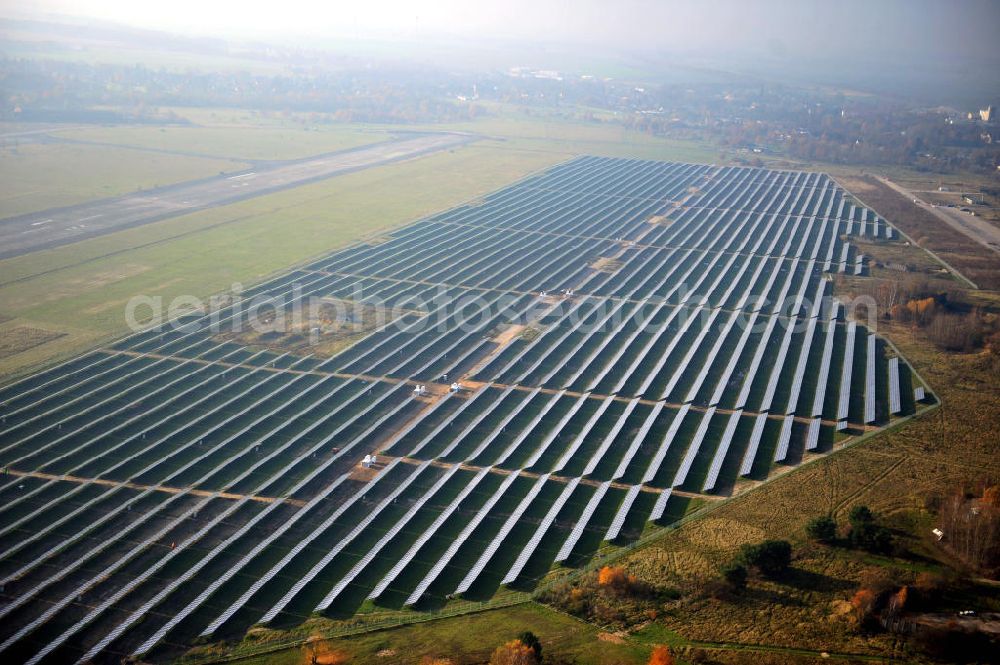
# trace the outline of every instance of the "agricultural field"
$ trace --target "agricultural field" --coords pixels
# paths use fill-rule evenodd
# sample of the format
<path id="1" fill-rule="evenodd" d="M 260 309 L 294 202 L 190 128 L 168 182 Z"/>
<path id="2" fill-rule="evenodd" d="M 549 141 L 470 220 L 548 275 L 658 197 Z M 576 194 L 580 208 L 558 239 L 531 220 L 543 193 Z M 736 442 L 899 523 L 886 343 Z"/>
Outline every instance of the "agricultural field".
<path id="1" fill-rule="evenodd" d="M 316 259 L 240 293 L 240 298 L 209 311 L 193 311 L 0 389 L 0 460 L 2 464 L 0 653 L 15 662 L 116 662 L 129 655 L 164 661 L 194 645 L 242 637 L 250 630 L 296 628 L 317 615 L 344 620 L 390 612 L 403 619 L 522 596 L 603 556 L 661 532 L 694 505 L 733 496 L 935 406 L 937 399 L 896 350 L 832 292 L 832 276 L 864 276 L 870 269 L 858 243 L 897 244 L 898 232 L 823 174 L 582 156 L 477 199 Z M 362 333 L 334 353 L 310 353 L 300 337 L 311 336 L 319 346 L 342 339 L 345 325 L 316 304 L 341 304 Z M 287 317 L 297 339 L 226 334 Z M 385 324 L 372 326 L 373 309 L 386 312 Z"/>

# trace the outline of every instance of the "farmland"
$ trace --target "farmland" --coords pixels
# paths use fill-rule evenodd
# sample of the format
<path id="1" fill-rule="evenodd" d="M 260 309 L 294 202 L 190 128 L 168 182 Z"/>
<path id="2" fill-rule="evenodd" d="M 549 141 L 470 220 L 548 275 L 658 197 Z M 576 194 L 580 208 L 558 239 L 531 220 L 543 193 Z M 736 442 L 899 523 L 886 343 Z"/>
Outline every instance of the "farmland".
<path id="1" fill-rule="evenodd" d="M 373 608 L 416 613 L 533 589 L 550 576 L 586 564 L 599 551 L 626 545 L 678 518 L 681 504 L 732 495 L 933 405 L 934 397 L 892 347 L 832 296 L 831 275 L 864 275 L 869 268 L 852 241 L 896 243 L 895 230 L 822 174 L 591 157 L 567 161 L 491 194 L 318 259 L 243 292 L 239 301 L 207 313 L 196 311 L 25 379 L 0 391 L 3 533 L 0 650 L 16 661 L 53 662 L 175 654 L 195 640 L 241 636 L 250 626 L 294 627 L 315 612 L 342 619 Z M 256 311 L 291 316 L 312 297 L 383 308 L 397 314 L 332 357 L 239 344 L 220 332 L 248 324 Z M 361 458 L 377 451 L 375 468 L 358 469 Z"/>

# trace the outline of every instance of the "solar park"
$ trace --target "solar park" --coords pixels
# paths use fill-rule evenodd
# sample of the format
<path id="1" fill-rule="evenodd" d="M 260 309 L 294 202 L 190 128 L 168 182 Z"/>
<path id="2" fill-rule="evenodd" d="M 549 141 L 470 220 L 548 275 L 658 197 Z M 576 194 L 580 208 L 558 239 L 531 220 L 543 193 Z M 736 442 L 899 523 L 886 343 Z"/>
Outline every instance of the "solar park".
<path id="1" fill-rule="evenodd" d="M 215 332 L 251 314 L 234 302 L 211 312 L 193 311 L 0 389 L 0 588 L 0 653 L 5 662 L 116 662 L 125 656 L 155 656 L 162 645 L 241 635 L 253 625 L 289 626 L 316 612 L 349 618 L 367 603 L 389 608 L 439 608 L 457 598 L 487 600 L 504 588 L 530 592 L 553 570 L 584 567 L 599 549 L 622 547 L 678 518 L 670 503 L 682 496 L 725 497 L 916 412 L 935 399 L 901 357 L 832 296 L 833 276 L 866 274 L 862 243 L 895 241 L 896 230 L 823 174 L 581 156 L 474 201 L 411 224 L 375 241 L 358 243 L 247 290 L 241 298 L 276 316 L 313 297 L 393 310 L 394 315 L 330 355 L 262 348 Z"/>

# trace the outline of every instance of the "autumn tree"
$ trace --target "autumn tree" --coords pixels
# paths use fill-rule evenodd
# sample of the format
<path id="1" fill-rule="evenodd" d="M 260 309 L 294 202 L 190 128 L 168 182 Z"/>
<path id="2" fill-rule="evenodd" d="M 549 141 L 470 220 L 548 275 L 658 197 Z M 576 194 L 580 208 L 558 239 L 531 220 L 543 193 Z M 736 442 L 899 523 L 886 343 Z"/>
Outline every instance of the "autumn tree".
<path id="1" fill-rule="evenodd" d="M 617 593 L 626 593 L 631 591 L 636 584 L 636 579 L 632 576 L 627 574 L 623 568 L 615 566 L 604 566 L 599 570 L 597 582 L 600 587 L 608 589 Z"/>
<path id="2" fill-rule="evenodd" d="M 854 595 L 851 600 L 851 606 L 854 612 L 857 623 L 859 627 L 864 627 L 870 622 L 874 612 L 877 598 L 876 594 L 871 589 L 865 588 L 860 588 Z"/>
<path id="3" fill-rule="evenodd" d="M 603 566 L 598 573 L 598 584 L 602 586 L 621 586 L 627 583 L 627 575 L 621 567 L 609 566 Z"/>
<path id="4" fill-rule="evenodd" d="M 919 325 L 925 325 L 933 316 L 936 309 L 936 300 L 932 297 L 918 299 L 913 299 L 907 302 L 906 307 L 910 319 Z"/>
<path id="5" fill-rule="evenodd" d="M 891 596 L 887 605 L 887 611 L 890 617 L 895 617 L 902 613 L 906 608 L 909 591 L 907 586 L 903 586 L 895 593 Z"/>
<path id="6" fill-rule="evenodd" d="M 1000 485 L 992 485 L 994 486 L 989 486 L 984 489 L 982 499 L 982 503 L 986 506 L 994 508 L 1000 508 Z"/>
<path id="7" fill-rule="evenodd" d="M 654 648 L 650 656 L 648 663 L 648 665 L 673 665 L 675 661 L 671 649 L 665 645 L 659 645 Z"/>
<path id="8" fill-rule="evenodd" d="M 489 661 L 490 665 L 538 665 L 539 662 L 533 648 L 516 639 L 496 648 Z"/>

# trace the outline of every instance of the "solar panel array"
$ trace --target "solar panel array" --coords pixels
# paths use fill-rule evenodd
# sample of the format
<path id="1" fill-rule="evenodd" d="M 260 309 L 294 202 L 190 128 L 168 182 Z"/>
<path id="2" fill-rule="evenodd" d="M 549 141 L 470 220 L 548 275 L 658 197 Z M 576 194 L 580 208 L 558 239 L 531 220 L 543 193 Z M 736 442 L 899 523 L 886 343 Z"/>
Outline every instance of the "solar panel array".
<path id="1" fill-rule="evenodd" d="M 206 329 L 207 316 L 196 311 L 0 389 L 0 461 L 10 473 L 0 478 L 0 653 L 30 662 L 107 661 L 147 653 L 183 632 L 206 636 L 321 611 L 351 612 L 368 598 L 394 607 L 441 603 L 456 594 L 487 594 L 502 583 L 530 587 L 552 564 L 587 560 L 599 541 L 635 539 L 641 524 L 667 519 L 673 490 L 726 493 L 744 476 L 766 477 L 773 466 L 829 449 L 828 429 L 856 427 L 908 411 L 898 392 L 909 370 L 896 358 L 880 363 L 874 335 L 831 300 L 829 272 L 863 272 L 866 262 L 849 240 L 892 238 L 891 227 L 822 174 L 586 157 L 574 159 L 470 203 L 398 229 L 376 243 L 358 243 L 245 291 L 243 301 L 287 315 L 317 296 L 395 312 L 332 357 L 253 347 Z M 236 301 L 211 317 L 233 327 L 249 324 L 250 310 Z M 359 469 L 361 459 L 375 452 L 375 469 Z"/>
<path id="2" fill-rule="evenodd" d="M 896 414 L 900 413 L 902 409 L 900 389 L 900 366 L 898 357 L 893 357 L 888 360 L 889 378 L 889 413 Z"/>
<path id="3" fill-rule="evenodd" d="M 864 403 L 864 422 L 867 424 L 873 424 L 876 419 L 875 391 L 876 387 L 876 367 L 877 363 L 876 352 L 877 349 L 876 338 L 874 334 L 868 334 L 867 339 L 866 365 Z"/>
<path id="4" fill-rule="evenodd" d="M 604 497 L 610 486 L 610 481 L 604 481 L 593 494 L 586 505 L 577 522 L 561 547 L 555 558 L 555 562 L 565 562 L 570 556 L 575 546 L 583 534 L 595 512 L 600 502 Z"/>

